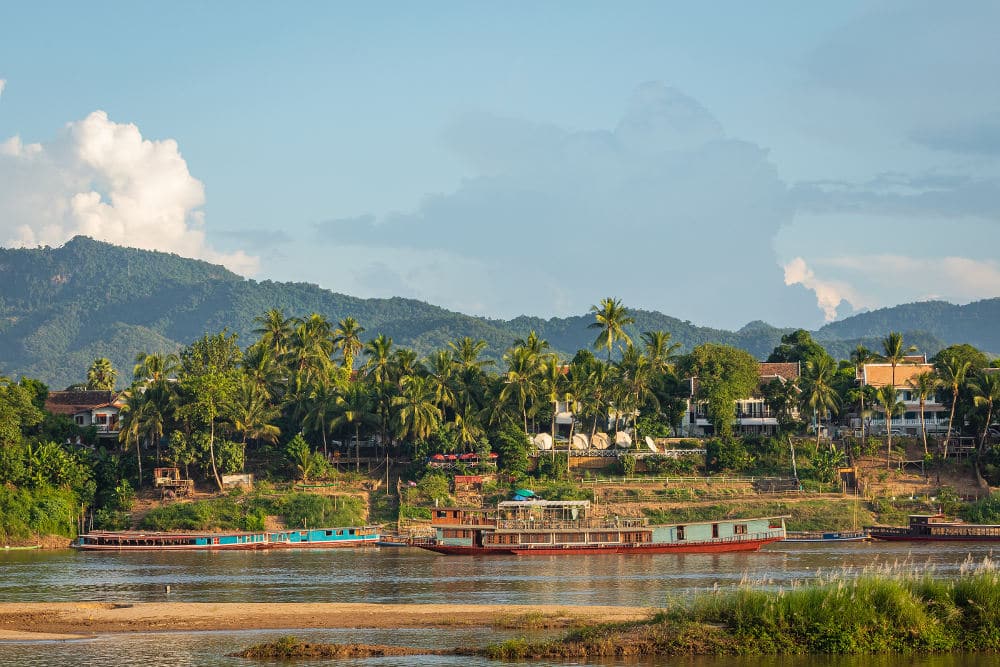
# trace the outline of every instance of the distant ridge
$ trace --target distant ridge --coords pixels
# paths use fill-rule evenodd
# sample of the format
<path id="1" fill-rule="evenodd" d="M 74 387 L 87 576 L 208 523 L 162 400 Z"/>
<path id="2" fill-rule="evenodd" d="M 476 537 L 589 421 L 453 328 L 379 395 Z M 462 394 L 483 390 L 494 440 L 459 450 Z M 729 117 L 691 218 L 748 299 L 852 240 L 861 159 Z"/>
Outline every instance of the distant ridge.
<path id="1" fill-rule="evenodd" d="M 593 321 L 591 314 L 549 319 L 523 316 L 507 321 L 468 316 L 412 299 L 360 299 L 307 284 L 247 280 L 217 265 L 172 254 L 120 247 L 78 235 L 60 248 L 0 249 L 0 374 L 37 377 L 57 389 L 82 380 L 92 359 L 107 356 L 127 383 L 136 353 L 175 350 L 205 333 L 227 328 L 237 333 L 244 344 L 253 340 L 254 318 L 271 308 L 280 308 L 289 316 L 320 312 L 334 322 L 350 314 L 360 321 L 369 337 L 381 332 L 424 355 L 464 335 L 487 340 L 488 354 L 497 360 L 513 341 L 534 329 L 565 356 L 592 344 L 595 332 L 586 328 Z M 950 343 L 967 342 L 993 354 L 1000 349 L 1000 298 L 960 306 L 939 302 L 913 303 L 866 313 L 824 326 L 815 335 L 835 357 L 844 358 L 859 341 L 877 350 L 880 338 L 892 329 L 906 332 L 906 339 L 930 354 Z M 780 329 L 758 320 L 735 332 L 698 326 L 661 313 L 630 309 L 636 321 L 631 333 L 657 329 L 669 331 L 685 350 L 708 341 L 738 346 L 763 360 L 790 329 Z M 594 295 L 594 302 L 607 295 Z"/>

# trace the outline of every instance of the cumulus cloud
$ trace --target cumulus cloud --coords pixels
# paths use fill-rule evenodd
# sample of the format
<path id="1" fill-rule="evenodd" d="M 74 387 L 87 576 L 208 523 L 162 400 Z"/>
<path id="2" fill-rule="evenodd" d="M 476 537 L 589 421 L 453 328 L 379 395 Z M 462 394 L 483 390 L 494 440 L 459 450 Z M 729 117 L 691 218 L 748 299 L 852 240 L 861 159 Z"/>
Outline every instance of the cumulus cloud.
<path id="1" fill-rule="evenodd" d="M 802 257 L 797 257 L 784 265 L 784 281 L 787 286 L 801 285 L 815 293 L 818 305 L 823 310 L 826 322 L 835 320 L 838 316 L 838 311 L 843 303 L 849 304 L 855 309 L 869 307 L 874 304 L 861 295 L 850 285 L 843 281 L 819 279 Z"/>
<path id="2" fill-rule="evenodd" d="M 69 123 L 53 141 L 26 145 L 16 136 L 0 143 L 0 234 L 10 246 L 58 245 L 79 234 L 130 247 L 167 251 L 219 263 L 244 275 L 257 271 L 258 260 L 242 251 L 221 254 L 206 243 L 202 206 L 205 202 L 204 185 L 191 175 L 175 140 L 146 140 L 134 124 L 115 123 L 102 111 L 95 111 L 84 119 Z"/>
<path id="3" fill-rule="evenodd" d="M 802 322 L 802 312 L 815 311 L 806 290 L 785 288 L 771 242 L 779 227 L 792 217 L 786 188 L 762 147 L 727 136 L 718 120 L 696 100 L 661 83 L 640 85 L 614 129 L 571 130 L 552 125 L 480 113 L 463 116 L 444 132 L 444 141 L 474 171 L 454 192 L 427 197 L 417 210 L 376 219 L 368 215 L 322 223 L 321 233 L 344 244 L 368 248 L 368 258 L 392 248 L 458 259 L 440 265 L 449 279 L 423 282 L 416 288 L 432 301 L 450 307 L 476 300 L 491 315 L 580 313 L 606 295 L 620 296 L 629 306 L 649 308 L 720 326 L 738 326 L 752 319 Z M 470 291 L 482 281 L 488 288 L 474 297 Z M 347 259 L 362 270 L 363 254 Z M 457 273 L 455 266 L 470 267 L 475 275 Z"/>

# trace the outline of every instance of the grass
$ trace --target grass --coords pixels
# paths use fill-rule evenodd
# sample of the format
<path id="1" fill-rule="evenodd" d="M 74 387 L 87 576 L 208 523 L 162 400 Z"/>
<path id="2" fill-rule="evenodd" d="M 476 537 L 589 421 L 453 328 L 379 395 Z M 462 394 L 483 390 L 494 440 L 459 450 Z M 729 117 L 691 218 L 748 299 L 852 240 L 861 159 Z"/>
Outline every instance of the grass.
<path id="1" fill-rule="evenodd" d="M 1000 574 L 989 560 L 976 567 L 967 566 L 957 578 L 943 581 L 932 574 L 914 575 L 888 569 L 846 573 L 780 591 L 749 582 L 733 590 L 709 592 L 686 599 L 672 600 L 665 610 L 646 622 L 589 626 L 573 631 L 559 640 L 533 643 L 518 639 L 492 645 L 485 652 L 490 658 L 508 659 L 649 655 L 725 655 L 926 653 L 1000 651 Z"/>

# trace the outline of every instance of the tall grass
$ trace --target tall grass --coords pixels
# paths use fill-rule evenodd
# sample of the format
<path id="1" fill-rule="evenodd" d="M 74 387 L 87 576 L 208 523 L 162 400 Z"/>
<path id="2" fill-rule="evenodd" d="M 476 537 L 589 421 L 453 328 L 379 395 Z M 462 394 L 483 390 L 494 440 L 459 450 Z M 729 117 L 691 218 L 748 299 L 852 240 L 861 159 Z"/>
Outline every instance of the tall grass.
<path id="1" fill-rule="evenodd" d="M 897 566 L 846 572 L 777 590 L 763 582 L 744 582 L 734 589 L 718 590 L 670 601 L 664 610 L 646 623 L 596 626 L 580 629 L 557 641 L 540 643 L 510 642 L 489 647 L 486 654 L 504 658 L 631 655 L 733 654 L 756 655 L 791 654 L 866 654 L 1000 651 L 1000 574 L 990 559 L 977 564 L 967 563 L 957 577 L 946 579 L 935 577 L 932 571 L 916 574 Z"/>

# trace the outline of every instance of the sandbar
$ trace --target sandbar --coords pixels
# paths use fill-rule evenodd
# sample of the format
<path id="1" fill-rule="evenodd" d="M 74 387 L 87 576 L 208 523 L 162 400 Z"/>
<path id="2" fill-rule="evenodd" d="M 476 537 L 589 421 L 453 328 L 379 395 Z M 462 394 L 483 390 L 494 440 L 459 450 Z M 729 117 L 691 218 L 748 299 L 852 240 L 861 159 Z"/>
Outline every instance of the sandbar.
<path id="1" fill-rule="evenodd" d="M 216 603 L 160 602 L 120 603 L 106 602 L 0 603 L 0 639 L 63 639 L 96 634 L 142 632 L 322 628 L 434 628 L 515 625 L 521 620 L 527 623 L 558 627 L 587 623 L 618 622 L 648 619 L 657 610 L 644 607 L 539 605 L 411 604 L 325 603 Z"/>

